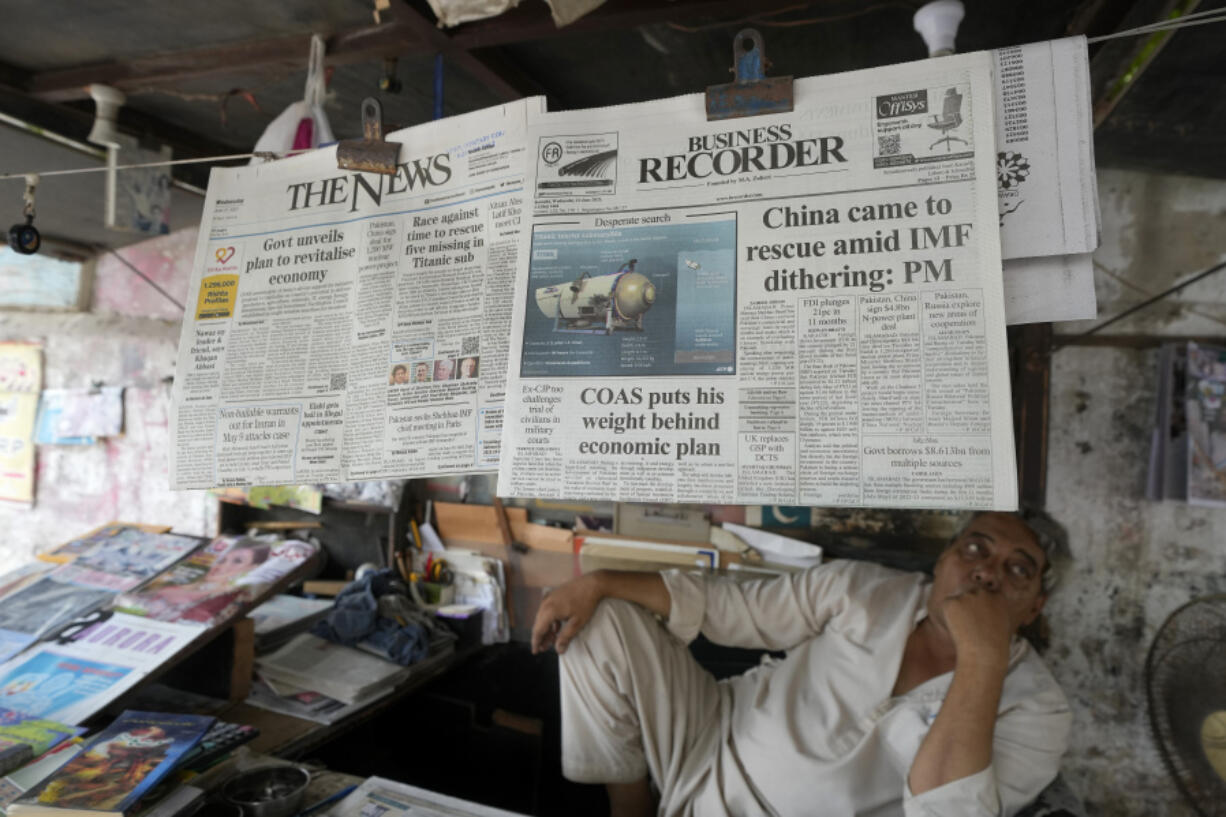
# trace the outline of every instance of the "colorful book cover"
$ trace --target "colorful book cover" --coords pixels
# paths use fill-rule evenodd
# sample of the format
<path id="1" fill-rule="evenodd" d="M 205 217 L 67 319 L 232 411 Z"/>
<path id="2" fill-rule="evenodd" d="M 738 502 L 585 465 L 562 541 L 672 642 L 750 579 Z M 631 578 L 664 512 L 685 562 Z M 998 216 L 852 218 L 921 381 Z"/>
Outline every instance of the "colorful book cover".
<path id="1" fill-rule="evenodd" d="M 318 551 L 314 544 L 293 540 L 271 540 L 243 537 L 219 537 L 199 551 L 156 577 L 145 588 L 121 595 L 115 605 L 118 610 L 164 621 L 192 622 L 209 625 L 231 618 L 268 590 L 272 585 L 310 560 Z"/>
<path id="2" fill-rule="evenodd" d="M 77 755 L 83 748 L 83 741 L 79 738 L 73 738 L 51 749 L 30 763 L 12 772 L 0 780 L 0 813 L 4 813 L 12 802 Z"/>
<path id="3" fill-rule="evenodd" d="M 51 576 L 46 576 L 28 586 L 9 595 L 0 602 L 0 661 L 6 660 L 41 638 L 56 631 L 65 624 L 109 602 L 115 594 L 112 590 L 85 587 L 56 580 Z"/>
<path id="4" fill-rule="evenodd" d="M 31 716 L 11 709 L 0 707 L 0 738 L 21 742 L 31 746 L 34 756 L 39 756 L 68 739 L 84 733 L 85 728 L 67 725 L 56 721 Z"/>
<path id="5" fill-rule="evenodd" d="M 0 706 L 36 717 L 48 717 L 71 723 L 77 723 L 101 707 L 93 704 L 96 699 L 111 699 L 105 694 L 116 688 L 130 675 L 139 675 L 133 667 L 56 654 L 43 645 L 24 656 L 11 661 L 0 669 Z"/>
<path id="6" fill-rule="evenodd" d="M 168 531 L 170 527 L 120 522 L 111 522 L 54 548 L 50 551 L 38 554 L 38 559 L 48 562 L 61 564 L 70 563 L 80 555 L 92 550 L 97 544 L 111 538 L 126 529 L 134 529 L 148 532 L 159 533 Z"/>
<path id="7" fill-rule="evenodd" d="M 9 811 L 16 817 L 28 806 L 121 813 L 134 804 L 172 770 L 180 758 L 199 742 L 213 722 L 211 717 L 125 710 L 111 725 L 88 744 L 87 748 L 16 801 Z"/>
<path id="8" fill-rule="evenodd" d="M 204 540 L 194 537 L 145 531 L 135 527 L 127 527 L 100 541 L 90 549 L 78 555 L 74 561 L 57 569 L 53 575 L 57 580 L 118 592 L 133 589 L 185 557 L 203 544 Z"/>

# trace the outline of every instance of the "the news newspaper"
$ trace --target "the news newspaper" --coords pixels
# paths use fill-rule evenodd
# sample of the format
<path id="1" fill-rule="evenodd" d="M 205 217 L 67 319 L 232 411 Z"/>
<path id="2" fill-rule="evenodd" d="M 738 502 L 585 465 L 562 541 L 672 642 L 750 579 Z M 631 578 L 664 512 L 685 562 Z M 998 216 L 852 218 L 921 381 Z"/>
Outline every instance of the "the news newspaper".
<path id="1" fill-rule="evenodd" d="M 498 491 L 503 496 L 634 501 L 1008 509 L 1016 507 L 1015 468 L 1004 325 L 990 54 L 982 53 L 795 81 L 795 112 L 708 122 L 701 95 L 595 110 L 528 116 L 527 230 L 520 245 Z"/>
<path id="2" fill-rule="evenodd" d="M 210 181 L 179 350 L 172 405 L 171 488 L 316 483 L 496 470 L 499 457 L 512 298 L 524 200 L 524 129 L 527 111 L 542 109 L 543 99 L 535 98 L 394 132 L 388 139 L 402 143 L 396 176 L 339 170 L 334 149 L 246 168 L 215 170 Z"/>

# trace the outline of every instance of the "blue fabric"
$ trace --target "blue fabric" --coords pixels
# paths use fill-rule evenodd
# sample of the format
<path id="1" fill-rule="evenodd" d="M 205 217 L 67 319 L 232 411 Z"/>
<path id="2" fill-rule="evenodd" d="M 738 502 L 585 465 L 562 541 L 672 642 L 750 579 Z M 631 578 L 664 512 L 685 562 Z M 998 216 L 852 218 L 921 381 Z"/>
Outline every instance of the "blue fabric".
<path id="1" fill-rule="evenodd" d="M 337 597 L 332 610 L 311 629 L 312 634 L 341 645 L 352 646 L 364 642 L 376 648 L 391 660 L 405 667 L 428 656 L 429 650 L 429 636 L 424 627 L 411 622 L 402 626 L 397 621 L 379 615 L 379 598 L 388 594 L 403 595 L 400 584 L 390 569 L 384 569 L 367 575 L 347 585 Z"/>

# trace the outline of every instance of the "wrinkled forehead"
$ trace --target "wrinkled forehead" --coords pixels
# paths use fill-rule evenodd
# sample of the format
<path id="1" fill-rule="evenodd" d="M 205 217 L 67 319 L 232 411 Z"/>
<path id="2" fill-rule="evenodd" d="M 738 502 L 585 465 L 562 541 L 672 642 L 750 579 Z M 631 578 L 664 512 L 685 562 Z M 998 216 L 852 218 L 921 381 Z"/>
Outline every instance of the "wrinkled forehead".
<path id="1" fill-rule="evenodd" d="M 985 535 L 991 537 L 993 541 L 1008 548 L 1019 548 L 1027 552 L 1045 570 L 1049 561 L 1037 535 L 1024 520 L 1013 514 L 997 512 L 982 512 L 975 515 L 967 524 L 953 542 L 958 544 L 973 535 Z"/>

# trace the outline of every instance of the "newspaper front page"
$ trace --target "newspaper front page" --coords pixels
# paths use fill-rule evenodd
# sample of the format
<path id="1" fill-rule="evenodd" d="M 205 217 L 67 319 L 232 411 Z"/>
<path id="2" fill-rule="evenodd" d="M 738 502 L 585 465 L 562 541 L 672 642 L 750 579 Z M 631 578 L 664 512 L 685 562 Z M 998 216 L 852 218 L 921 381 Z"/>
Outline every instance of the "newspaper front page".
<path id="1" fill-rule="evenodd" d="M 335 148 L 263 165 L 212 172 L 180 343 L 172 407 L 171 485 L 173 489 L 336 482 L 496 470 L 499 457 L 512 292 L 523 202 L 524 133 L 527 111 L 544 107 L 540 97 L 394 132 L 387 139 L 402 143 L 397 176 L 338 171 Z"/>
<path id="2" fill-rule="evenodd" d="M 1016 507 L 1016 483 L 1004 322 L 996 187 L 991 57 L 981 53 L 795 82 L 795 112 L 708 123 L 702 95 L 589 111 L 528 116 L 530 223 L 519 260 L 499 495 L 631 501 L 1008 509 Z"/>

